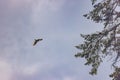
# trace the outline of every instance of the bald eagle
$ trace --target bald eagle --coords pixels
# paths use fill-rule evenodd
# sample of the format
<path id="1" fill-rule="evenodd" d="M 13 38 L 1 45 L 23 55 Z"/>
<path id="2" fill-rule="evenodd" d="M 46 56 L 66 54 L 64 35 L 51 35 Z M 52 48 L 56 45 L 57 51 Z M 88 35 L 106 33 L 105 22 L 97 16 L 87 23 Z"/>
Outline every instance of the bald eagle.
<path id="1" fill-rule="evenodd" d="M 35 46 L 38 42 L 44 40 L 42 39 L 34 39 L 34 40 L 33 46 Z"/>

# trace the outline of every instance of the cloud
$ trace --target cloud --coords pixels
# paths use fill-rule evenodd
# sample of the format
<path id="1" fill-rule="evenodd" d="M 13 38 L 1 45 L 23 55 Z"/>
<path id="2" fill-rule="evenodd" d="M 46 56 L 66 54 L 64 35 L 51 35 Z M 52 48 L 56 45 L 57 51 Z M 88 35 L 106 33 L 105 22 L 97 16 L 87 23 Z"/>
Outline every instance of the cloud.
<path id="1" fill-rule="evenodd" d="M 71 76 L 66 76 L 61 80 L 76 80 L 76 78 Z"/>
<path id="2" fill-rule="evenodd" d="M 21 68 L 21 73 L 24 75 L 28 76 L 36 74 L 39 70 L 39 65 L 35 64 L 36 65 L 32 65 L 26 66 Z"/>
<path id="3" fill-rule="evenodd" d="M 33 1 L 36 2 L 37 0 L 9 0 L 6 2 L 10 4 L 8 6 L 14 9 L 17 8 L 21 7 L 32 4 Z"/>
<path id="4" fill-rule="evenodd" d="M 39 0 L 39 2 L 38 0 L 36 4 L 36 2 L 32 2 L 34 3 L 32 7 L 31 21 L 32 24 L 37 24 L 38 26 L 38 23 L 46 23 L 45 19 L 49 17 L 50 15 L 60 11 L 64 5 L 66 0 Z"/>
<path id="5" fill-rule="evenodd" d="M 36 6 L 35 4 L 33 9 L 38 10 L 45 10 L 43 9 L 47 10 L 51 10 L 56 11 L 60 9 L 61 9 L 64 4 L 66 0 L 39 0 L 37 4 L 36 2 L 37 5 Z M 34 4 L 34 1 L 33 2 Z"/>
<path id="6" fill-rule="evenodd" d="M 60 10 L 65 3 L 66 0 L 48 0 L 48 8 L 54 11 Z"/>
<path id="7" fill-rule="evenodd" d="M 12 74 L 12 70 L 11 66 L 8 62 L 1 60 L 0 61 L 0 80 L 11 80 Z"/>
<path id="8" fill-rule="evenodd" d="M 1 57 L 9 61 L 9 63 L 5 61 L 1 60 L 0 63 L 0 80 L 10 80 L 11 76 L 15 79 L 11 79 L 13 80 L 80 80 L 71 75 L 76 74 L 77 76 L 75 77 L 79 77 L 81 73 L 78 73 L 80 68 L 81 68 L 79 62 L 76 61 L 76 64 L 73 59 L 74 58 L 74 54 L 73 49 L 76 44 L 76 40 L 80 41 L 79 38 L 79 32 L 82 31 L 86 31 L 91 30 L 87 27 L 80 27 L 81 23 L 78 19 L 78 23 L 80 24 L 76 24 L 76 22 L 74 18 L 78 17 L 79 18 L 75 13 L 79 14 L 75 6 L 74 8 L 69 6 L 68 5 L 72 0 L 70 0 L 68 4 L 66 5 L 66 0 L 4 0 L 0 1 L 0 11 L 1 9 L 0 18 L 1 16 L 0 23 L 1 23 L 0 28 L 1 28 L 0 35 L 1 39 L 0 42 L 0 59 Z M 33 36 L 45 37 L 43 42 L 33 48 L 32 44 Z M 88 75 L 85 74 L 89 72 L 84 70 L 84 75 L 82 72 L 82 77 L 87 76 Z M 67 68 L 71 65 L 75 65 L 70 68 L 71 69 Z M 38 75 L 38 79 L 36 79 L 37 74 Z M 78 28 L 74 27 L 78 25 Z M 11 69 L 11 66 L 15 68 Z M 2 1 L 5 3 L 3 5 Z M 29 78 L 31 79 L 25 79 L 27 78 L 25 77 Z M 35 62 L 39 62 L 39 64 L 37 63 Z M 62 8 L 64 7 L 65 9 Z M 88 25 L 87 23 L 86 26 Z M 35 28 L 32 27 L 37 27 Z"/>
<path id="9" fill-rule="evenodd" d="M 26 76 L 34 76 L 35 74 L 39 74 L 45 72 L 43 71 L 49 70 L 54 67 L 52 66 L 54 65 L 52 65 L 47 62 L 41 62 L 39 63 L 27 64 L 23 65 L 25 64 L 19 65 L 18 64 L 15 68 L 15 73 L 19 75 Z"/>

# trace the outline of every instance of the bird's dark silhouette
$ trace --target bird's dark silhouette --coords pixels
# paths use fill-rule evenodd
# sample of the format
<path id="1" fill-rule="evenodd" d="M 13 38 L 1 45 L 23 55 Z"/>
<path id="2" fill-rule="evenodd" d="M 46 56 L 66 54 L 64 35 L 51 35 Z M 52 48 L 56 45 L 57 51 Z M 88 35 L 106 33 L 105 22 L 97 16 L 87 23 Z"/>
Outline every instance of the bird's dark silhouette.
<path id="1" fill-rule="evenodd" d="M 40 41 L 44 40 L 42 39 L 35 39 L 33 45 L 34 46 Z"/>

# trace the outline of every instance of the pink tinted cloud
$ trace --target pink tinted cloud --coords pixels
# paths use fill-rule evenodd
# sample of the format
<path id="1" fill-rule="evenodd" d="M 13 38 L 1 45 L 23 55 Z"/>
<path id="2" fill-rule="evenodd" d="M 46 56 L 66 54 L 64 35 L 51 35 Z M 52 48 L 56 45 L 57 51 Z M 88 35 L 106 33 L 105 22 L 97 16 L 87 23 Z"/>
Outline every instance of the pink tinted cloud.
<path id="1" fill-rule="evenodd" d="M 44 8 L 45 6 L 52 10 L 57 10 L 61 8 L 65 2 L 67 0 L 8 0 L 4 2 L 8 3 L 8 6 L 14 9 L 15 8 L 17 8 L 23 6 L 30 5 L 31 6 L 35 5 L 38 6 L 36 5 L 42 6 L 38 8 Z"/>
<path id="2" fill-rule="evenodd" d="M 11 80 L 12 76 L 12 70 L 11 65 L 7 62 L 3 60 L 0 60 L 0 80 Z"/>
<path id="3" fill-rule="evenodd" d="M 10 7 L 12 7 L 13 8 L 23 6 L 27 4 L 33 3 L 32 2 L 33 0 L 10 0 L 9 2 L 8 0 Z M 35 1 L 37 0 L 34 0 Z"/>

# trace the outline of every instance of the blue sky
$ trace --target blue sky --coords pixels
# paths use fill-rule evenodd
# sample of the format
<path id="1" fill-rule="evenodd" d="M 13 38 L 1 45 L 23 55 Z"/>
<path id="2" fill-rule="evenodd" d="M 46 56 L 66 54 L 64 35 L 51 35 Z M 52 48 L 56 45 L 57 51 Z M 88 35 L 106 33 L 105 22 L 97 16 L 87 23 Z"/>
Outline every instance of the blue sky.
<path id="1" fill-rule="evenodd" d="M 107 80 L 109 79 L 108 75 L 110 71 L 111 67 L 109 63 L 108 64 L 109 61 L 104 62 L 99 69 L 99 72 L 97 76 L 93 76 L 89 75 L 88 71 L 90 71 L 90 67 L 86 66 L 84 66 L 84 59 L 75 58 L 73 55 L 79 51 L 74 47 L 83 41 L 81 37 L 80 38 L 80 33 L 89 33 L 101 30 L 102 29 L 102 25 L 93 23 L 93 22 L 86 19 L 82 17 L 83 14 L 88 12 L 91 8 L 91 4 L 90 0 L 0 0 L 0 54 L 0 80 L 99 80 Z M 33 42 L 35 38 L 43 38 L 43 41 L 39 42 L 36 46 L 32 46 Z"/>

